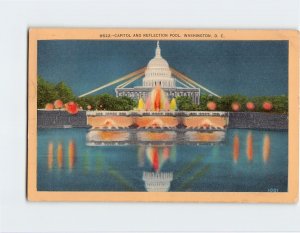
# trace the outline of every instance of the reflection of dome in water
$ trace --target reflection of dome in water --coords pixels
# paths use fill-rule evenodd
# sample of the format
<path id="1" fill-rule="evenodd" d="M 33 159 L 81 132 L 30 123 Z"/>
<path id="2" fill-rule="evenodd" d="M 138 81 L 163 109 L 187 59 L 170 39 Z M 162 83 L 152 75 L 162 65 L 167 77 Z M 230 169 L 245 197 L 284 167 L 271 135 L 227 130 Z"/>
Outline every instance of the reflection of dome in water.
<path id="1" fill-rule="evenodd" d="M 145 77 L 143 81 L 143 86 L 150 87 L 154 87 L 158 84 L 160 84 L 162 88 L 163 87 L 175 87 L 175 80 L 171 75 L 171 70 L 170 70 L 168 62 L 161 56 L 161 50 L 159 46 L 159 42 L 158 41 L 155 56 L 154 58 L 150 60 L 147 66 L 147 68 L 145 72 Z"/>
<path id="2" fill-rule="evenodd" d="M 170 187 L 170 184 L 173 179 L 173 173 L 171 172 L 164 173 L 162 172 L 157 173 L 151 172 L 144 172 L 143 175 L 143 179 L 145 182 L 145 187 L 148 192 L 165 192 L 169 191 Z"/>

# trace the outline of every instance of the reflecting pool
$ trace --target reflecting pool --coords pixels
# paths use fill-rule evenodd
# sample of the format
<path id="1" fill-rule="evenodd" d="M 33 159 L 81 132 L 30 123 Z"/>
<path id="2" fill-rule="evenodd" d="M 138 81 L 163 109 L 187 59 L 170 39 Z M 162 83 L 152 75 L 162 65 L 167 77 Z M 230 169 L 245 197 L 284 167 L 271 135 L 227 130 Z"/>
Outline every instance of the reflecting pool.
<path id="1" fill-rule="evenodd" d="M 87 142 L 88 129 L 78 129 L 38 129 L 38 183 L 38 191 L 155 191 L 165 191 L 178 192 L 182 191 L 197 192 L 211 192 L 215 191 L 238 192 L 266 192 L 270 189 L 276 189 L 280 192 L 287 192 L 288 156 L 288 131 L 273 131 L 230 129 L 226 131 L 224 142 L 204 144 L 189 144 L 157 143 L 141 143 L 121 145 L 114 145 L 90 146 Z M 187 135 L 191 137 L 195 135 Z"/>

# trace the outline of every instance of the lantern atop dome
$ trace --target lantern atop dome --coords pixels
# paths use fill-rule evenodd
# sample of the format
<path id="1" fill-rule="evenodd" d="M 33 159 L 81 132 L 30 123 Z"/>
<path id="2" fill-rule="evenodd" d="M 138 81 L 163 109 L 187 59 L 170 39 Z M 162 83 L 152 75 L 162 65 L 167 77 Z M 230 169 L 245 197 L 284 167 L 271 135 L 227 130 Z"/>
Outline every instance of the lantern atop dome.
<path id="1" fill-rule="evenodd" d="M 156 57 L 161 57 L 161 50 L 159 46 L 159 41 L 157 41 L 156 54 L 155 58 Z"/>

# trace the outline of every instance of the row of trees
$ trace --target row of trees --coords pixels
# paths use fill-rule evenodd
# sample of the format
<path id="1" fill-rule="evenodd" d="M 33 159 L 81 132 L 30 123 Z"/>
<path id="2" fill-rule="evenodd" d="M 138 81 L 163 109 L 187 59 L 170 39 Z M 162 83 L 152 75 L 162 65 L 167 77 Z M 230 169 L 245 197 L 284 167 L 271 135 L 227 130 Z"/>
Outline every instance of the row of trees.
<path id="1" fill-rule="evenodd" d="M 200 98 L 200 104 L 198 105 L 193 103 L 192 98 L 183 96 L 176 98 L 177 109 L 185 111 L 205 111 L 209 110 L 224 111 L 233 111 L 233 104 L 238 105 L 238 111 L 254 111 L 258 112 L 265 111 L 281 113 L 288 113 L 288 100 L 287 96 L 270 96 L 248 97 L 240 95 L 231 95 L 223 96 L 220 98 L 213 96 L 203 94 Z M 138 102 L 128 97 L 118 97 L 108 94 L 104 94 L 84 97 L 80 98 L 75 95 L 70 87 L 67 86 L 64 82 L 60 82 L 57 84 L 53 84 L 45 80 L 39 76 L 38 78 L 37 101 L 38 108 L 45 108 L 47 103 L 53 103 L 57 100 L 61 100 L 63 103 L 74 102 L 83 109 L 105 110 L 118 111 L 128 111 L 137 108 Z M 264 103 L 271 103 L 272 107 L 268 111 L 264 107 Z M 249 104 L 251 102 L 254 108 L 250 109 Z M 209 107 L 213 102 L 214 110 Z"/>
<path id="2" fill-rule="evenodd" d="M 74 102 L 83 109 L 96 109 L 100 110 L 123 111 L 128 111 L 133 109 L 137 106 L 137 102 L 128 97 L 116 97 L 112 95 L 108 94 L 104 94 L 84 97 L 80 98 L 75 95 L 74 94 L 71 88 L 67 86 L 64 82 L 60 82 L 57 84 L 53 84 L 45 80 L 39 75 L 37 85 L 38 83 L 37 94 L 37 104 L 38 108 L 45 108 L 46 104 L 53 103 L 57 100 L 61 100 L 64 103 Z"/>
<path id="3" fill-rule="evenodd" d="M 120 111 L 127 111 L 132 110 L 137 107 L 137 102 L 132 99 L 129 97 L 124 96 L 120 97 L 116 97 L 112 95 L 108 94 L 100 94 L 102 95 L 89 96 L 83 97 L 78 99 L 78 101 L 79 105 L 83 107 L 83 109 L 94 109 L 101 110 Z"/>
<path id="4" fill-rule="evenodd" d="M 66 103 L 70 101 L 74 101 L 78 99 L 77 98 L 73 93 L 71 89 L 63 82 L 61 82 L 55 85 L 45 80 L 40 76 L 38 76 L 37 85 L 37 104 L 38 108 L 44 108 L 48 103 L 52 103 L 56 100 L 60 99 L 63 103 Z"/>
<path id="5" fill-rule="evenodd" d="M 220 111 L 233 111 L 234 105 L 238 106 L 238 111 L 244 112 L 249 111 L 263 112 L 264 111 L 280 113 L 288 113 L 288 96 L 270 96 L 248 97 L 240 95 L 231 95 L 223 96 L 220 98 L 204 94 L 200 98 L 200 106 L 193 103 L 191 97 L 176 97 L 177 102 L 177 106 L 179 110 L 188 111 L 203 111 L 212 110 L 208 107 L 211 103 L 215 103 L 215 110 Z M 269 107 L 271 104 L 271 108 Z"/>

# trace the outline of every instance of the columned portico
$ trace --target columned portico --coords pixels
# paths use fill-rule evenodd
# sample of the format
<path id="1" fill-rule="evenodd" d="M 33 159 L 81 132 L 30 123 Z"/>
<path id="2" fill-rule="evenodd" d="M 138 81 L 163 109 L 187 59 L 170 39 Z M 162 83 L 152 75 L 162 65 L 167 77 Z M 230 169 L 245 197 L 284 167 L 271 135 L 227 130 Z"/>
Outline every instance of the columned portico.
<path id="1" fill-rule="evenodd" d="M 169 100 L 178 96 L 184 96 L 191 97 L 193 102 L 193 103 L 198 104 L 200 103 L 200 90 L 197 88 L 180 88 L 174 87 L 176 88 L 167 88 L 163 89 L 167 96 Z M 142 87 L 136 86 L 138 87 L 128 88 L 117 88 L 115 89 L 116 93 L 116 96 L 125 96 L 130 97 L 136 100 L 140 98 L 142 98 L 145 102 L 148 96 L 148 95 L 152 90 L 152 88 L 148 87 Z"/>

